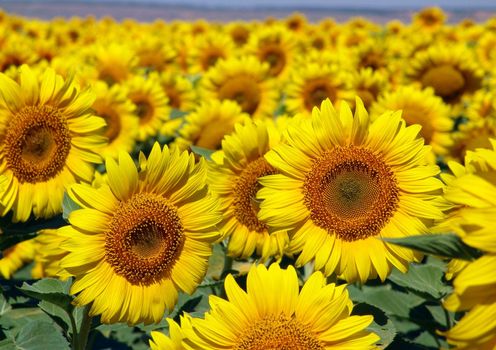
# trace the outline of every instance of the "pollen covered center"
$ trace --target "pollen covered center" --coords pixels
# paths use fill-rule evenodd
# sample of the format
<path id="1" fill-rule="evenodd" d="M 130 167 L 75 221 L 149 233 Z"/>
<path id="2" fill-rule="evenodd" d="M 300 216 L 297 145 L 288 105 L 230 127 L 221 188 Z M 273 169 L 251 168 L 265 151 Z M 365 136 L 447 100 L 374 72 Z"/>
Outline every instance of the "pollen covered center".
<path id="1" fill-rule="evenodd" d="M 3 141 L 7 165 L 22 184 L 25 182 L 34 183 L 47 181 L 57 175 L 63 169 L 71 147 L 71 139 L 69 130 L 65 119 L 56 108 L 49 106 L 26 106 L 16 113 L 9 126 Z"/>
<path id="2" fill-rule="evenodd" d="M 260 177 L 277 173 L 276 169 L 271 166 L 265 159 L 264 157 L 261 157 L 256 160 L 249 163 L 236 180 L 233 191 L 234 195 L 234 213 L 237 220 L 242 224 L 252 231 L 259 232 L 266 232 L 267 228 L 266 224 L 258 220 L 257 216 L 259 209 L 256 199 L 256 194 L 260 187 L 258 180 Z"/>
<path id="3" fill-rule="evenodd" d="M 256 81 L 251 77 L 247 75 L 240 75 L 232 77 L 221 85 L 218 91 L 219 99 L 221 100 L 228 99 L 237 102 L 241 107 L 243 111 L 249 114 L 255 113 L 261 101 L 261 94 L 260 89 Z"/>
<path id="4" fill-rule="evenodd" d="M 411 103 L 413 104 L 407 104 L 397 109 L 403 109 L 402 117 L 406 121 L 407 125 L 420 124 L 422 128 L 419 134 L 425 139 L 426 143 L 430 143 L 432 140 L 435 131 L 432 120 L 431 116 L 431 112 L 429 108 L 425 108 L 420 105 Z"/>
<path id="5" fill-rule="evenodd" d="M 264 61 L 268 63 L 270 67 L 269 72 L 270 76 L 278 76 L 282 72 L 286 65 L 286 56 L 280 45 L 276 43 L 267 44 L 261 48 L 259 55 L 262 61 Z"/>
<path id="6" fill-rule="evenodd" d="M 121 120 L 119 115 L 117 111 L 111 106 L 103 104 L 94 104 L 93 108 L 98 116 L 102 117 L 106 121 L 106 126 L 104 130 L 104 136 L 108 138 L 109 142 L 110 143 L 118 137 L 120 133 L 121 129 Z"/>
<path id="7" fill-rule="evenodd" d="M 169 104 L 172 108 L 179 109 L 181 108 L 181 96 L 179 92 L 172 86 L 168 86 L 170 87 L 165 87 L 164 90 L 169 100 Z"/>
<path id="8" fill-rule="evenodd" d="M 208 124 L 203 127 L 199 135 L 193 140 L 193 144 L 198 147 L 200 147 L 212 150 L 217 150 L 221 148 L 222 142 L 224 136 L 230 134 L 234 129 L 234 124 L 235 120 L 226 120 L 221 123 L 217 123 L 213 122 Z"/>
<path id="9" fill-rule="evenodd" d="M 377 235 L 393 215 L 396 210 L 399 199 L 399 192 L 396 180 L 388 165 L 372 152 L 366 149 L 353 146 L 335 148 L 323 154 L 321 158 L 315 160 L 305 179 L 304 190 L 305 204 L 309 210 L 313 222 L 331 234 L 335 233 L 341 239 L 347 241 L 354 241 Z"/>
<path id="10" fill-rule="evenodd" d="M 321 350 L 325 348 L 307 326 L 302 325 L 295 319 L 282 315 L 278 317 L 269 316 L 261 319 L 256 322 L 238 339 L 233 349 L 237 350 Z"/>
<path id="11" fill-rule="evenodd" d="M 121 203 L 114 215 L 105 236 L 105 243 L 106 259 L 116 272 L 127 279 L 131 284 L 152 284 L 166 276 L 168 276 L 176 260 L 180 254 L 184 240 L 183 228 L 175 206 L 162 197 L 154 194 L 146 193 L 135 194 L 131 199 Z"/>
<path id="12" fill-rule="evenodd" d="M 336 91 L 329 83 L 326 79 L 322 78 L 323 79 L 315 79 L 307 82 L 303 92 L 303 97 L 305 108 L 310 111 L 316 106 L 320 106 L 323 101 L 328 97 L 331 101 L 335 101 L 337 95 Z"/>
<path id="13" fill-rule="evenodd" d="M 440 65 L 429 69 L 422 75 L 421 82 L 424 87 L 431 86 L 435 91 L 436 95 L 446 98 L 450 98 L 459 93 L 465 87 L 465 79 L 462 73 L 452 66 L 450 65 Z"/>
<path id="14" fill-rule="evenodd" d="M 155 112 L 154 107 L 150 102 L 146 96 L 137 96 L 135 97 L 131 97 L 131 99 L 136 106 L 136 110 L 135 112 L 136 114 L 139 118 L 140 124 L 147 124 L 152 118 Z"/>
<path id="15" fill-rule="evenodd" d="M 219 59 L 221 59 L 225 58 L 225 53 L 219 48 L 212 47 L 207 49 L 203 52 L 201 59 L 200 58 L 201 65 L 204 71 L 208 70 L 210 67 L 214 66 Z"/>

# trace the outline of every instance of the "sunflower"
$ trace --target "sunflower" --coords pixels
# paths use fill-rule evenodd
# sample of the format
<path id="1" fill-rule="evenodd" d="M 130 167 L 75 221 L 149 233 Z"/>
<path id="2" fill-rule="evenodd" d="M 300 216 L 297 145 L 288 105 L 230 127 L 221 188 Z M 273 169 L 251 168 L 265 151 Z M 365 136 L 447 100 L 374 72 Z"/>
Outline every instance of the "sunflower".
<path id="1" fill-rule="evenodd" d="M 321 28 L 317 27 L 313 27 L 308 30 L 307 34 L 308 38 L 302 43 L 304 52 L 313 51 L 324 52 L 331 48 L 330 38 L 327 31 L 321 31 Z"/>
<path id="2" fill-rule="evenodd" d="M 37 57 L 33 49 L 31 42 L 24 37 L 17 34 L 12 33 L 8 35 L 8 40 L 2 45 L 2 49 L 0 53 L 0 72 L 8 73 L 8 71 L 12 70 L 16 71 L 21 65 L 26 64 L 32 64 L 36 61 Z"/>
<path id="3" fill-rule="evenodd" d="M 346 103 L 342 103 L 338 114 L 328 99 L 324 101 L 320 110 L 315 108 L 311 118 L 302 123 L 297 127 L 289 125 L 284 136 L 287 143 L 278 145 L 265 155 L 266 160 L 281 174 L 269 175 L 258 180 L 262 187 L 257 196 L 261 201 L 258 217 L 274 229 L 288 229 L 290 236 L 288 251 L 292 253 L 301 253 L 296 262 L 299 267 L 314 259 L 316 270 L 323 270 L 327 276 L 333 273 L 347 281 L 365 280 L 379 276 L 384 281 L 394 265 L 403 273 L 407 270 L 409 261 L 419 261 L 420 256 L 413 251 L 388 244 L 379 238 L 400 237 L 427 232 L 427 227 L 434 219 L 443 219 L 443 213 L 437 206 L 436 195 L 443 187 L 442 182 L 434 177 L 440 172 L 438 166 L 425 164 L 429 148 L 417 136 L 420 126 L 406 127 L 400 112 L 387 112 L 371 123 L 361 100 L 357 99 L 354 117 Z"/>
<path id="4" fill-rule="evenodd" d="M 234 48 L 234 44 L 228 35 L 216 30 L 214 30 L 204 35 L 195 37 L 188 56 L 189 64 L 189 73 L 194 74 L 206 72 L 209 68 L 213 67 L 218 60 L 225 59 L 233 55 Z"/>
<path id="5" fill-rule="evenodd" d="M 287 18 L 286 18 L 284 22 L 287 28 L 292 31 L 296 33 L 300 33 L 304 32 L 304 31 L 308 25 L 307 20 L 304 14 L 296 12 L 291 15 Z"/>
<path id="6" fill-rule="evenodd" d="M 447 16 L 440 7 L 427 7 L 418 12 L 413 15 L 412 22 L 413 27 L 417 27 L 423 30 L 434 31 L 441 28 L 447 19 Z"/>
<path id="7" fill-rule="evenodd" d="M 292 114 L 303 113 L 309 116 L 313 108 L 320 105 L 325 99 L 329 98 L 335 105 L 346 99 L 351 99 L 352 93 L 349 74 L 346 70 L 342 70 L 335 65 L 320 65 L 316 63 L 310 63 L 297 70 L 295 70 L 286 87 L 286 104 L 288 112 Z"/>
<path id="8" fill-rule="evenodd" d="M 35 246 L 34 239 L 29 239 L 31 240 L 24 241 L 2 251 L 0 251 L 0 277 L 7 279 L 11 278 L 14 273 L 19 269 L 29 262 L 33 261 L 35 254 Z"/>
<path id="9" fill-rule="evenodd" d="M 460 125 L 460 130 L 469 129 L 472 123 L 475 124 L 482 122 L 489 122 L 492 120 L 496 121 L 496 93 L 492 89 L 487 91 L 485 90 L 479 90 L 472 96 L 466 100 L 467 104 L 464 115 L 468 118 L 467 123 Z"/>
<path id="10" fill-rule="evenodd" d="M 177 56 L 176 52 L 167 41 L 165 41 L 157 36 L 151 35 L 147 34 L 139 36 L 134 44 L 134 50 L 138 58 L 137 66 L 143 68 L 156 71 L 158 72 L 167 71 L 171 69 Z"/>
<path id="11" fill-rule="evenodd" d="M 245 48 L 246 53 L 255 55 L 262 62 L 266 62 L 269 66 L 269 76 L 277 78 L 281 81 L 285 79 L 291 70 L 292 65 L 296 54 L 296 41 L 293 33 L 280 24 L 279 26 L 263 27 L 254 33 Z"/>
<path id="12" fill-rule="evenodd" d="M 214 226 L 221 220 L 217 200 L 208 193 L 206 185 L 206 165 L 202 160 L 195 165 L 194 155 L 165 147 L 162 151 L 156 142 L 148 159 L 140 155 L 139 173 L 130 155 L 123 153 L 119 154 L 119 165 L 111 157 L 106 160 L 108 183 L 96 189 L 86 185 L 74 185 L 69 188 L 68 194 L 82 209 L 73 211 L 68 217 L 71 233 L 61 247 L 69 252 L 61 262 L 61 267 L 76 278 L 70 292 L 77 295 L 74 301 L 77 305 L 91 304 L 90 315 L 100 314 L 104 323 L 125 322 L 129 324 L 160 322 L 166 309 L 172 310 L 177 300 L 179 290 L 191 294 L 205 275 L 213 243 L 221 238 Z"/>
<path id="13" fill-rule="evenodd" d="M 389 57 L 390 52 L 389 48 L 384 40 L 370 39 L 365 41 L 356 47 L 352 52 L 351 57 L 354 57 L 356 60 L 356 65 L 357 69 L 369 68 L 374 71 L 379 71 L 386 75 L 388 69 L 388 65 L 391 61 Z"/>
<path id="14" fill-rule="evenodd" d="M 449 147 L 453 144 L 451 133 L 454 123 L 450 116 L 451 109 L 445 104 L 441 98 L 437 97 L 432 89 L 428 88 L 422 90 L 414 86 L 402 86 L 397 91 L 388 92 L 381 96 L 377 102 L 372 105 L 371 112 L 372 119 L 378 117 L 389 110 L 402 110 L 402 116 L 407 125 L 420 124 L 422 127 L 420 134 L 424 139 L 426 144 L 431 145 L 433 152 L 430 157 L 432 162 L 435 162 L 435 156 L 444 155 L 448 153 Z"/>
<path id="15" fill-rule="evenodd" d="M 494 69 L 494 61 L 496 57 L 496 33 L 488 31 L 484 33 L 484 34 L 477 43 L 475 49 L 479 61 L 484 68 L 489 71 Z"/>
<path id="16" fill-rule="evenodd" d="M 496 138 L 496 109 L 495 94 L 490 91 L 479 91 L 469 100 L 469 104 L 465 111 L 465 115 L 467 119 L 466 123 L 459 124 L 457 132 L 453 132 L 452 137 L 454 141 L 450 151 L 450 156 L 455 160 L 461 162 L 467 153 L 467 151 L 473 151 L 479 148 L 491 148 L 490 138 Z"/>
<path id="17" fill-rule="evenodd" d="M 53 38 L 49 39 L 45 39 L 34 42 L 34 50 L 39 62 L 42 61 L 51 62 L 51 60 L 60 54 L 60 49 Z"/>
<path id="18" fill-rule="evenodd" d="M 80 91 L 69 77 L 66 81 L 48 68 L 41 77 L 41 83 L 28 66 L 23 65 L 20 69 L 20 84 L 0 73 L 0 141 L 0 178 L 4 178 L 4 188 L 0 193 L 0 212 L 2 216 L 13 210 L 13 221 L 26 221 L 33 212 L 35 217 L 49 218 L 61 212 L 62 200 L 65 186 L 79 181 L 90 182 L 93 177 L 93 167 L 91 163 L 101 163 L 101 157 L 95 152 L 105 144 L 105 138 L 100 134 L 106 124 L 103 119 L 92 115 L 90 109 L 95 95 L 88 91 Z"/>
<path id="19" fill-rule="evenodd" d="M 494 316 L 496 312 L 496 281 L 494 272 L 496 268 L 496 240 L 494 234 L 494 217 L 496 213 L 496 184 L 494 176 L 490 177 L 482 177 L 467 170 L 467 173 L 457 178 L 449 184 L 445 196 L 448 200 L 460 206 L 459 210 L 461 237 L 465 243 L 484 252 L 483 256 L 471 262 L 457 274 L 453 282 L 454 293 L 447 298 L 444 303 L 445 308 L 452 311 L 468 311 L 454 327 L 444 333 L 449 343 L 455 345 L 456 349 L 493 349 L 496 345 L 496 322 Z M 496 167 L 496 152 L 492 150 L 481 150 L 485 156 L 492 169 L 493 174 Z M 496 146 L 496 142 L 493 141 L 493 147 Z"/>
<path id="20" fill-rule="evenodd" d="M 379 336 L 364 329 L 373 321 L 372 316 L 350 316 L 353 306 L 346 289 L 346 285 L 337 286 L 333 284 L 326 285 L 325 277 L 319 272 L 313 273 L 300 290 L 295 269 L 291 265 L 285 270 L 275 263 L 267 269 L 264 265 L 253 265 L 248 274 L 246 292 L 241 289 L 230 274 L 224 282 L 228 301 L 211 295 L 209 301 L 211 310 L 205 314 L 205 319 L 191 318 L 191 327 L 181 327 L 184 335 L 183 343 L 184 349 L 235 349 L 239 350 L 252 349 L 328 349 L 332 348 L 349 349 L 374 349 Z"/>
<path id="21" fill-rule="evenodd" d="M 133 113 L 135 108 L 132 102 L 127 98 L 125 89 L 120 85 L 116 84 L 109 88 L 106 83 L 99 81 L 93 85 L 93 89 L 96 94 L 96 98 L 92 106 L 95 114 L 105 119 L 107 125 L 104 132 L 104 136 L 108 138 L 108 144 L 99 151 L 103 157 L 112 157 L 116 159 L 120 151 L 129 152 L 133 149 L 137 135 L 138 130 L 139 120 Z"/>
<path id="22" fill-rule="evenodd" d="M 184 336 L 180 326 L 173 320 L 167 317 L 166 321 L 168 322 L 169 330 L 169 337 L 158 331 L 151 331 L 151 338 L 149 342 L 150 348 L 152 350 L 183 350 L 182 341 Z M 183 321 L 186 316 L 181 316 L 181 323 L 184 324 L 188 321 Z"/>
<path id="23" fill-rule="evenodd" d="M 95 67 L 88 63 L 83 61 L 80 55 L 68 53 L 61 56 L 60 55 L 53 58 L 50 63 L 50 67 L 59 75 L 66 77 L 74 75 L 74 82 L 82 88 L 90 88 L 94 82 L 98 80 L 98 72 Z"/>
<path id="24" fill-rule="evenodd" d="M 449 187 L 456 179 L 468 174 L 473 174 L 489 181 L 496 179 L 496 164 L 494 161 L 494 155 L 496 148 L 496 143 L 493 139 L 491 143 L 490 149 L 480 148 L 474 151 L 467 151 L 464 160 L 464 166 L 454 161 L 449 161 L 448 164 L 451 173 L 442 173 L 441 178 Z M 464 233 L 462 228 L 464 207 L 450 202 L 451 206 L 449 213 L 446 218 L 436 225 L 432 230 L 439 233 L 448 232 L 453 232 L 463 237 Z M 467 260 L 453 259 L 447 264 L 446 278 L 450 280 L 466 267 L 470 263 Z"/>
<path id="25" fill-rule="evenodd" d="M 138 141 L 144 141 L 149 138 L 157 135 L 165 122 L 169 121 L 170 109 L 168 97 L 162 89 L 159 78 L 155 75 L 151 75 L 147 77 L 135 76 L 123 84 L 127 91 L 127 96 L 135 106 L 134 114 L 139 118 L 138 137 Z"/>
<path id="26" fill-rule="evenodd" d="M 220 149 L 223 137 L 233 131 L 235 124 L 248 121 L 250 118 L 248 114 L 242 112 L 241 107 L 235 102 L 228 100 L 222 101 L 213 100 L 209 101 L 205 101 L 198 106 L 196 110 L 186 116 L 184 126 L 179 130 L 179 134 L 174 143 L 181 149 L 186 149 L 191 146 L 195 146 L 213 150 Z"/>
<path id="27" fill-rule="evenodd" d="M 162 73 L 159 77 L 162 88 L 169 100 L 169 105 L 173 110 L 185 112 L 192 112 L 197 106 L 197 93 L 191 81 L 176 71 L 171 70 Z M 164 124 L 160 132 L 162 135 L 171 136 L 176 135 L 180 127 L 183 122 L 183 118 L 172 118 Z"/>
<path id="28" fill-rule="evenodd" d="M 250 26 L 248 23 L 240 21 L 235 21 L 226 24 L 225 29 L 226 33 L 231 37 L 231 39 L 236 47 L 241 48 L 248 42 L 251 35 Z"/>
<path id="29" fill-rule="evenodd" d="M 34 258 L 35 266 L 33 267 L 32 278 L 55 277 L 65 280 L 72 276 L 60 267 L 60 260 L 67 255 L 67 251 L 62 249 L 61 245 L 65 239 L 65 234 L 69 234 L 72 233 L 66 229 L 69 227 L 65 227 L 58 230 L 54 229 L 47 229 L 39 231 L 38 234 L 34 240 L 35 244 L 35 253 Z"/>
<path id="30" fill-rule="evenodd" d="M 102 80 L 111 85 L 115 83 L 121 83 L 130 78 L 133 72 L 137 67 L 138 59 L 134 50 L 128 45 L 123 42 L 119 43 L 113 42 L 109 44 L 105 43 L 97 44 L 91 48 L 88 60 L 97 70 L 98 74 L 98 79 Z"/>
<path id="31" fill-rule="evenodd" d="M 237 124 L 233 133 L 226 136 L 222 142 L 222 152 L 209 163 L 209 183 L 213 192 L 217 194 L 221 201 L 221 209 L 223 213 L 223 220 L 219 226 L 220 231 L 229 239 L 227 254 L 234 257 L 243 258 L 248 258 L 256 251 L 258 256 L 265 260 L 272 256 L 281 256 L 288 240 L 286 231 L 269 234 L 269 227 L 257 218 L 258 208 L 255 196 L 259 188 L 258 179 L 263 176 L 276 173 L 275 169 L 267 163 L 263 155 L 280 142 L 281 136 L 273 122 L 266 121 L 257 123 L 249 122 L 245 125 Z"/>
<path id="32" fill-rule="evenodd" d="M 365 107 L 368 108 L 371 106 L 386 89 L 388 86 L 387 76 L 379 71 L 375 71 L 370 68 L 365 68 L 354 72 L 352 79 L 351 85 L 356 94 L 363 102 Z"/>
<path id="33" fill-rule="evenodd" d="M 423 87 L 432 87 L 436 95 L 442 98 L 444 102 L 453 105 L 457 105 L 463 97 L 469 96 L 481 87 L 482 75 L 482 71 L 475 62 L 472 52 L 464 46 L 456 45 L 436 45 L 428 48 L 427 50 L 419 52 L 414 56 L 410 64 L 407 75 L 410 80 L 418 83 Z"/>
<path id="34" fill-rule="evenodd" d="M 161 73 L 159 77 L 162 88 L 168 98 L 170 107 L 174 109 L 186 112 L 192 111 L 197 105 L 197 100 L 196 91 L 191 81 L 177 71 L 170 70 L 166 72 Z"/>
<path id="35" fill-rule="evenodd" d="M 268 79 L 268 73 L 269 65 L 260 63 L 255 57 L 249 56 L 244 56 L 240 58 L 232 58 L 220 61 L 203 76 L 200 82 L 200 94 L 203 99 L 208 100 L 214 99 L 225 100 L 231 100 L 237 103 L 241 106 L 243 112 L 247 113 L 254 118 L 271 117 L 276 108 L 279 97 L 279 93 L 275 88 L 275 84 L 273 79 Z"/>

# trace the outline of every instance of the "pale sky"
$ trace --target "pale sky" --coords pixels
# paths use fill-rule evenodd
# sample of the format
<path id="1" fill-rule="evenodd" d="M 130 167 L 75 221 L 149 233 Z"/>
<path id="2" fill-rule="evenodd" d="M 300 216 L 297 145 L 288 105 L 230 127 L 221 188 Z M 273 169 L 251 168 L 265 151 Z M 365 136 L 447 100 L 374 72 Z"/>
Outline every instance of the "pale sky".
<path id="1" fill-rule="evenodd" d="M 438 6 L 449 9 L 496 9 L 496 0 L 440 0 L 434 1 L 430 0 L 411 0 L 407 1 L 395 0 L 378 0 L 372 1 L 368 0 L 246 0 L 242 1 L 238 0 L 144 0 L 104 0 L 110 2 L 140 3 L 147 2 L 152 2 L 165 4 L 184 5 L 191 5 L 209 7 L 233 7 L 237 8 L 248 7 L 271 7 L 282 8 L 287 6 L 298 7 L 314 7 L 337 8 L 347 8 L 351 9 L 355 8 L 388 9 L 415 9 L 428 6 Z M 88 1 L 94 1 L 101 2 L 101 0 L 85 0 Z"/>

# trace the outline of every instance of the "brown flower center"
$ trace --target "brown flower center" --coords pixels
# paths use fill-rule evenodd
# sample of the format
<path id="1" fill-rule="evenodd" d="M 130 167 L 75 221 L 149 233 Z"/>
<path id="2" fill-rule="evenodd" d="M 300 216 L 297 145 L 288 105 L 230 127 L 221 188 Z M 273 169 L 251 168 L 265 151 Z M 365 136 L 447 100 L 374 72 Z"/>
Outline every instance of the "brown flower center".
<path id="1" fill-rule="evenodd" d="M 386 66 L 386 60 L 384 56 L 380 53 L 371 51 L 373 52 L 369 52 L 362 57 L 360 62 L 359 65 L 360 68 L 370 68 L 375 71 Z"/>
<path id="2" fill-rule="evenodd" d="M 243 46 L 248 40 L 250 33 L 250 32 L 245 26 L 239 25 L 237 25 L 231 30 L 230 35 L 236 46 Z"/>
<path id="3" fill-rule="evenodd" d="M 374 91 L 366 89 L 358 89 L 356 93 L 360 97 L 363 102 L 363 103 L 367 110 L 377 98 L 377 96 Z"/>
<path id="4" fill-rule="evenodd" d="M 425 139 L 426 143 L 430 143 L 432 139 L 433 135 L 435 131 L 431 114 L 431 110 L 422 106 L 418 104 L 408 104 L 397 108 L 399 109 L 403 109 L 402 118 L 406 121 L 407 125 L 419 124 L 423 127 L 420 132 L 421 136 Z"/>
<path id="5" fill-rule="evenodd" d="M 50 106 L 26 106 L 16 113 L 8 125 L 6 134 L 3 141 L 7 166 L 21 183 L 27 182 L 31 183 L 44 182 L 56 176 L 63 169 L 71 147 L 71 136 L 65 119 L 58 109 Z"/>
<path id="6" fill-rule="evenodd" d="M 118 274 L 126 278 L 130 283 L 147 285 L 152 284 L 170 274 L 172 267 L 179 256 L 184 242 L 184 231 L 176 207 L 163 197 L 148 193 L 138 193 L 125 202 L 121 202 L 110 223 L 105 238 L 106 260 Z"/>
<path id="7" fill-rule="evenodd" d="M 319 50 L 319 51 L 324 49 L 326 45 L 325 39 L 321 37 L 315 37 L 311 42 L 311 46 L 315 49 Z"/>
<path id="8" fill-rule="evenodd" d="M 106 125 L 104 132 L 104 136 L 108 138 L 109 142 L 110 143 L 118 137 L 120 133 L 121 129 L 121 121 L 120 117 L 118 113 L 112 106 L 103 102 L 99 104 L 97 100 L 93 106 L 94 111 L 95 109 L 95 114 L 105 119 Z"/>
<path id="9" fill-rule="evenodd" d="M 139 117 L 139 120 L 141 125 L 146 124 L 152 119 L 155 112 L 154 106 L 150 103 L 149 99 L 145 96 L 131 96 L 131 101 L 135 104 L 136 108 L 135 114 Z"/>
<path id="10" fill-rule="evenodd" d="M 219 59 L 225 58 L 225 53 L 219 49 L 215 48 L 209 48 L 209 49 L 205 51 L 202 55 L 201 60 L 201 66 L 204 71 L 209 70 L 207 69 L 213 66 L 214 66 Z"/>
<path id="11" fill-rule="evenodd" d="M 286 56 L 284 52 L 278 44 L 268 44 L 262 47 L 260 51 L 259 56 L 261 60 L 268 63 L 270 67 L 269 70 L 269 75 L 274 76 L 278 76 L 283 70 L 286 64 Z"/>
<path id="12" fill-rule="evenodd" d="M 323 154 L 320 158 L 315 160 L 306 177 L 303 190 L 305 204 L 309 210 L 312 221 L 318 226 L 346 241 L 354 241 L 377 235 L 393 215 L 396 210 L 399 199 L 399 192 L 396 179 L 390 168 L 376 155 L 369 150 L 353 146 L 335 148 Z"/>
<path id="13" fill-rule="evenodd" d="M 261 95 L 260 88 L 254 78 L 248 75 L 237 75 L 239 76 L 232 77 L 221 85 L 218 90 L 218 95 L 220 100 L 229 99 L 235 101 L 240 105 L 243 111 L 251 115 L 255 113 L 261 100 Z"/>
<path id="14" fill-rule="evenodd" d="M 321 103 L 328 97 L 333 103 L 337 97 L 337 92 L 335 88 L 329 83 L 328 79 L 324 78 L 317 78 L 307 82 L 303 90 L 303 98 L 306 110 L 310 111 L 316 106 L 320 107 Z"/>
<path id="15" fill-rule="evenodd" d="M 231 133 L 234 129 L 234 120 L 232 121 L 223 121 L 222 124 L 217 124 L 213 122 L 204 126 L 201 130 L 199 135 L 193 140 L 193 145 L 211 150 L 217 150 L 221 148 L 222 142 L 224 136 Z"/>
<path id="16" fill-rule="evenodd" d="M 321 350 L 326 349 L 311 331 L 308 326 L 302 325 L 295 319 L 282 315 L 278 317 L 267 316 L 257 321 L 238 338 L 237 343 L 234 347 L 235 350 Z"/>
<path id="17" fill-rule="evenodd" d="M 234 215 L 238 221 L 252 231 L 259 232 L 266 232 L 268 228 L 266 224 L 258 220 L 257 215 L 259 210 L 259 206 L 256 200 L 256 194 L 260 188 L 258 181 L 260 177 L 277 173 L 277 171 L 266 161 L 264 157 L 261 157 L 256 160 L 249 163 L 236 180 L 233 191 L 234 195 Z"/>
<path id="18" fill-rule="evenodd" d="M 424 87 L 431 86 L 435 91 L 436 95 L 446 98 L 451 98 L 461 93 L 465 85 L 465 79 L 462 73 L 454 67 L 450 65 L 439 65 L 441 66 L 436 66 L 429 69 L 422 75 L 421 82 Z"/>
<path id="19" fill-rule="evenodd" d="M 179 92 L 173 87 L 172 86 L 170 87 L 165 87 L 164 90 L 169 100 L 169 104 L 172 108 L 179 109 L 181 108 L 181 96 Z"/>

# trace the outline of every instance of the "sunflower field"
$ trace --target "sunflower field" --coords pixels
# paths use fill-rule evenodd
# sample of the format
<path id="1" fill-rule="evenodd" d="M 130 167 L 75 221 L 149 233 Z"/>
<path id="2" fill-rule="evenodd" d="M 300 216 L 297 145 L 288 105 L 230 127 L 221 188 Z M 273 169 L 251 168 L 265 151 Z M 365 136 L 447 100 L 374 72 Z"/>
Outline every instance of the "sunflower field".
<path id="1" fill-rule="evenodd" d="M 167 21 L 142 22 L 88 17 L 42 21 L 0 12 L 0 350 L 169 349 L 277 350 L 442 349 L 495 350 L 496 341 L 496 17 L 480 23 L 469 19 L 451 24 L 440 8 L 427 8 L 414 14 L 409 24 L 394 20 L 381 24 L 357 17 L 340 24 L 330 18 L 312 24 L 302 14 L 249 22 Z"/>

